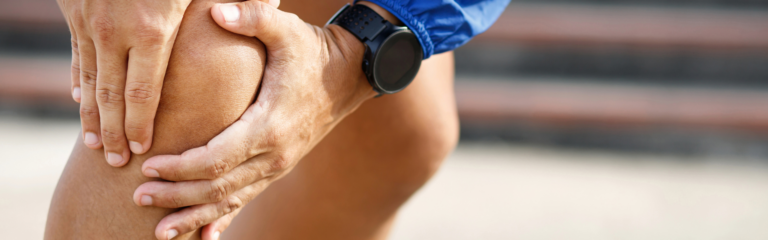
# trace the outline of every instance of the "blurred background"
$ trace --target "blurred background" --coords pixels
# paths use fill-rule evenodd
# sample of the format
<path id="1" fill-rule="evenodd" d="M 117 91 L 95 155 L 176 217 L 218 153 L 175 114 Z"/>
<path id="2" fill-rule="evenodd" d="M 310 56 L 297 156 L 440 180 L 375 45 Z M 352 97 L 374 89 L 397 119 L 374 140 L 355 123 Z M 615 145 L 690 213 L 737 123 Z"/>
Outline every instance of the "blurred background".
<path id="1" fill-rule="evenodd" d="M 461 143 L 436 176 L 404 207 L 390 239 L 768 239 L 768 35 L 768 0 L 515 0 L 491 29 L 456 51 L 456 93 L 461 121 Z M 1 1 L 0 6 L 0 151 L 6 156 L 0 160 L 0 231 L 9 239 L 41 239 L 49 200 L 79 129 L 77 105 L 69 95 L 70 34 L 54 0 Z"/>

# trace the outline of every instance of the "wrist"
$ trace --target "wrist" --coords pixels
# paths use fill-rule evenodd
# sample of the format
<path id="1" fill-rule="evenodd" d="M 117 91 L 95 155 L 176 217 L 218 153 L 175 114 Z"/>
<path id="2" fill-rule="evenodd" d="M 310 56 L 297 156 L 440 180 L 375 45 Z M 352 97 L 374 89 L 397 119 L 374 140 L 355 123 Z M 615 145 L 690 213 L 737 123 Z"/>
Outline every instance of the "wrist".
<path id="1" fill-rule="evenodd" d="M 345 37 L 347 43 L 361 43 L 364 52 L 360 67 L 371 87 L 379 94 L 392 94 L 400 91 L 409 85 L 417 73 L 422 59 L 422 49 L 417 37 L 406 27 L 397 25 L 389 21 L 398 21 L 393 15 L 379 6 L 369 2 L 362 1 L 356 6 L 346 5 L 330 19 L 328 25 L 340 28 L 346 31 L 339 31 L 339 35 Z M 345 44 L 341 42 L 335 44 Z"/>
<path id="2" fill-rule="evenodd" d="M 337 81 L 342 81 L 346 84 L 355 85 L 351 89 L 350 99 L 356 99 L 361 98 L 368 99 L 372 98 L 378 94 L 370 84 L 362 66 L 364 56 L 366 47 L 364 43 L 360 41 L 357 37 L 342 27 L 334 24 L 330 24 L 325 27 L 329 34 L 334 40 L 328 42 L 334 44 L 336 49 L 338 49 L 340 54 L 332 54 L 329 58 L 341 58 L 337 60 L 330 59 L 331 62 L 345 62 L 345 64 L 331 64 L 337 67 L 345 67 L 339 72 L 344 72 L 343 76 L 348 76 L 343 78 L 333 77 Z"/>

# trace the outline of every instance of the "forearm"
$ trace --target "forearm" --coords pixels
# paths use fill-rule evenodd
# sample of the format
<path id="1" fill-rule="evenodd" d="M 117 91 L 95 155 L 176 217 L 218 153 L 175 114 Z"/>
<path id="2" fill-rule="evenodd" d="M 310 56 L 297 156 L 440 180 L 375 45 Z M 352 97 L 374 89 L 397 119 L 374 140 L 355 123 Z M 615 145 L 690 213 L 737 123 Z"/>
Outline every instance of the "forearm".
<path id="1" fill-rule="evenodd" d="M 133 156 L 127 165 L 121 168 L 115 168 L 106 164 L 103 151 L 88 149 L 78 140 L 58 185 L 50 209 L 46 231 L 46 239 L 154 239 L 156 226 L 162 217 L 177 210 L 136 206 L 132 199 L 134 191 L 140 184 L 152 180 L 143 176 L 140 169 L 142 164 L 148 157 L 159 154 L 178 154 L 190 148 L 201 146 L 237 119 L 253 101 L 264 64 L 264 48 L 256 39 L 233 34 L 219 28 L 210 18 L 210 8 L 215 1 L 205 0 L 193 2 L 188 9 L 178 34 L 165 79 L 159 108 L 155 123 L 154 145 L 147 154 Z"/>

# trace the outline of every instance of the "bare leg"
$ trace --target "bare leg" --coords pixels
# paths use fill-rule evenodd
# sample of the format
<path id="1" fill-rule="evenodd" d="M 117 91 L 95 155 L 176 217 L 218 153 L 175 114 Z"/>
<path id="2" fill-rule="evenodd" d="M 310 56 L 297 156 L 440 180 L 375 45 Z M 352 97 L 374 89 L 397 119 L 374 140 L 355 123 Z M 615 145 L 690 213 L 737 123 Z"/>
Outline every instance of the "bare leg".
<path id="1" fill-rule="evenodd" d="M 434 56 L 424 62 L 414 82 L 402 92 L 367 101 L 345 119 L 319 144 L 304 158 L 290 174 L 274 183 L 264 192 L 242 210 L 222 236 L 224 240 L 247 239 L 332 239 L 336 240 L 357 239 L 385 239 L 399 207 L 430 178 L 453 148 L 458 140 L 458 120 L 453 91 L 453 53 L 447 53 Z M 309 23 L 321 25 L 348 0 L 293 0 L 282 2 L 280 9 L 296 14 Z"/>
<path id="2" fill-rule="evenodd" d="M 260 239 L 264 240 L 281 239 L 385 239 L 395 215 L 400 206 L 429 179 L 456 144 L 458 136 L 458 122 L 453 92 L 453 55 L 448 53 L 434 56 L 422 64 L 422 68 L 411 86 L 397 94 L 370 100 L 345 119 L 303 159 L 291 173 L 274 183 L 264 192 L 241 211 L 222 238 L 226 240 L 241 239 Z"/>
<path id="3" fill-rule="evenodd" d="M 160 219 L 175 210 L 136 206 L 132 199 L 133 192 L 141 183 L 151 180 L 140 173 L 141 164 L 150 156 L 160 154 L 179 154 L 185 150 L 203 145 L 239 117 L 252 102 L 261 76 L 265 59 L 264 48 L 256 39 L 236 35 L 219 28 L 210 17 L 210 6 L 223 0 L 200 0 L 192 2 L 185 15 L 175 45 L 164 84 L 159 110 L 155 122 L 156 129 L 152 149 L 146 154 L 132 157 L 128 165 L 121 168 L 113 168 L 106 163 L 103 150 L 90 150 L 82 144 L 82 139 L 78 139 L 53 197 L 46 228 L 46 239 L 155 239 L 154 230 Z M 178 238 L 197 238 L 198 233 L 193 233 Z"/>

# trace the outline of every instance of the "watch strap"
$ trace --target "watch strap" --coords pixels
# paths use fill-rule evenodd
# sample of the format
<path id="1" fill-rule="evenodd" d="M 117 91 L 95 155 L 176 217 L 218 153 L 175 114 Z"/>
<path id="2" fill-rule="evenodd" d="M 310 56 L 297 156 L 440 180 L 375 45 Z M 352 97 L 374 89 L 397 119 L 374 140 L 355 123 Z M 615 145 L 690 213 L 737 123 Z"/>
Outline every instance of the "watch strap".
<path id="1" fill-rule="evenodd" d="M 369 7 L 361 4 L 357 4 L 351 7 L 347 7 L 340 12 L 331 23 L 338 25 L 345 28 L 363 42 L 375 39 L 382 30 L 386 29 L 390 23 Z"/>

